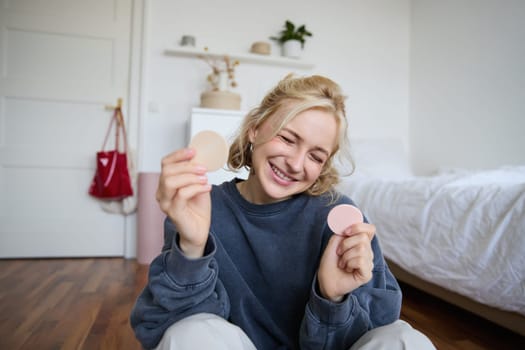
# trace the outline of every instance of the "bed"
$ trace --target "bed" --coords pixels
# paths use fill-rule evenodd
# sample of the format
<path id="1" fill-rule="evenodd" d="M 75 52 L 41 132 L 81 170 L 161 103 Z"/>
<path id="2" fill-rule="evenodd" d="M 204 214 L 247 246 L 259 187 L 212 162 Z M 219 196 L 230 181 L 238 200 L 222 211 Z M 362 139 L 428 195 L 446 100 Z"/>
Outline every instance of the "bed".
<path id="1" fill-rule="evenodd" d="M 338 186 L 340 191 L 350 196 L 376 226 L 379 239 L 386 259 L 398 279 L 486 318 L 525 336 L 525 166 L 510 166 L 487 170 L 444 169 L 431 176 L 421 177 L 411 175 L 401 142 L 394 140 L 362 140 L 355 143 L 353 151 L 356 164 L 356 173 L 344 178 Z"/>

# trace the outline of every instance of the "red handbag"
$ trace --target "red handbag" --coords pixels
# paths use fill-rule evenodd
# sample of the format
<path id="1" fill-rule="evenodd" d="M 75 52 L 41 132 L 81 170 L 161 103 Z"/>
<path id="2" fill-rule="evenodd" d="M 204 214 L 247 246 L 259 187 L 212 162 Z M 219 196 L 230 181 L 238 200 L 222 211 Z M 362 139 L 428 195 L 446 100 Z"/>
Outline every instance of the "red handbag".
<path id="1" fill-rule="evenodd" d="M 109 125 L 101 151 L 97 152 L 96 159 L 97 162 L 95 174 L 89 189 L 89 194 L 97 198 L 109 200 L 120 200 L 133 195 L 133 191 L 128 167 L 127 154 L 127 141 L 125 128 L 120 105 L 116 109 Z M 115 149 L 110 151 L 105 151 L 106 144 L 111 130 L 116 122 L 115 141 Z M 119 152 L 119 134 L 123 135 L 124 152 Z"/>

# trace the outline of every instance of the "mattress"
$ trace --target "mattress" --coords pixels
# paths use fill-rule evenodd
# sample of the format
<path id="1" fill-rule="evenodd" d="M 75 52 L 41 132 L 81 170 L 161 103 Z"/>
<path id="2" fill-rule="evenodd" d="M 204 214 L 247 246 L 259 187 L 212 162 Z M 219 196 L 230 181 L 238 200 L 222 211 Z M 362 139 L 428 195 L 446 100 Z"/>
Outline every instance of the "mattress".
<path id="1" fill-rule="evenodd" d="M 525 167 L 516 166 L 482 171 L 448 170 L 432 176 L 424 177 L 408 176 L 393 178 L 383 178 L 364 176 L 352 176 L 343 179 L 339 186 L 339 190 L 351 197 L 362 210 L 371 223 L 376 224 L 377 234 L 385 257 L 418 277 L 487 305 L 525 315 Z"/>

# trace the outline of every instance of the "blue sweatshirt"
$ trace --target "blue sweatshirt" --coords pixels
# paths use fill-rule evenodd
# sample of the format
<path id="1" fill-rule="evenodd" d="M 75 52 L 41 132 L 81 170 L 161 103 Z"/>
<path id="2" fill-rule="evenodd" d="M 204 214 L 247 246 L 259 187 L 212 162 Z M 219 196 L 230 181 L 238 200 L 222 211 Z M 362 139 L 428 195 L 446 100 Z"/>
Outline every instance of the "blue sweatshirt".
<path id="1" fill-rule="evenodd" d="M 373 238 L 374 266 L 372 280 L 349 294 L 339 303 L 332 302 L 320 296 L 316 274 L 323 252 L 332 233 L 326 223 L 328 212 L 334 206 L 341 203 L 354 204 L 348 197 L 342 195 L 336 203 L 329 204 L 328 196 L 310 196 L 302 193 L 284 201 L 262 205 L 251 204 L 241 196 L 233 180 L 211 188 L 212 212 L 210 233 L 203 258 L 187 259 L 179 248 L 176 227 L 167 219 L 165 223 L 165 243 L 161 254 L 151 263 L 148 283 L 137 300 L 131 314 L 131 324 L 137 337 L 145 348 L 153 348 L 158 344 L 165 330 L 175 322 L 185 317 L 202 312 L 217 314 L 243 329 L 259 350 L 292 349 L 347 349 L 367 330 L 393 322 L 399 317 L 402 297 L 399 285 L 387 267 L 380 249 L 377 237 Z"/>

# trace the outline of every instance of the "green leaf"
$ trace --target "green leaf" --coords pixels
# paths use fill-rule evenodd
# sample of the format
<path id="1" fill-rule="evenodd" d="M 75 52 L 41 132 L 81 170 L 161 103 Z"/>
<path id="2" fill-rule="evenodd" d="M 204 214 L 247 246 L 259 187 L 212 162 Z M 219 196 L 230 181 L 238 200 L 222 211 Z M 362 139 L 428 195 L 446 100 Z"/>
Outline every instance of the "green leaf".
<path id="1" fill-rule="evenodd" d="M 293 33 L 295 28 L 294 24 L 291 22 L 287 20 L 285 25 L 286 27 L 286 31 L 291 32 Z"/>
<path id="2" fill-rule="evenodd" d="M 313 36 L 312 33 L 307 30 L 304 24 L 296 28 L 296 27 L 290 20 L 286 20 L 285 23 L 284 28 L 279 32 L 279 36 L 270 37 L 271 40 L 277 41 L 281 44 L 289 40 L 299 40 L 304 48 L 305 37 L 309 37 Z"/>

